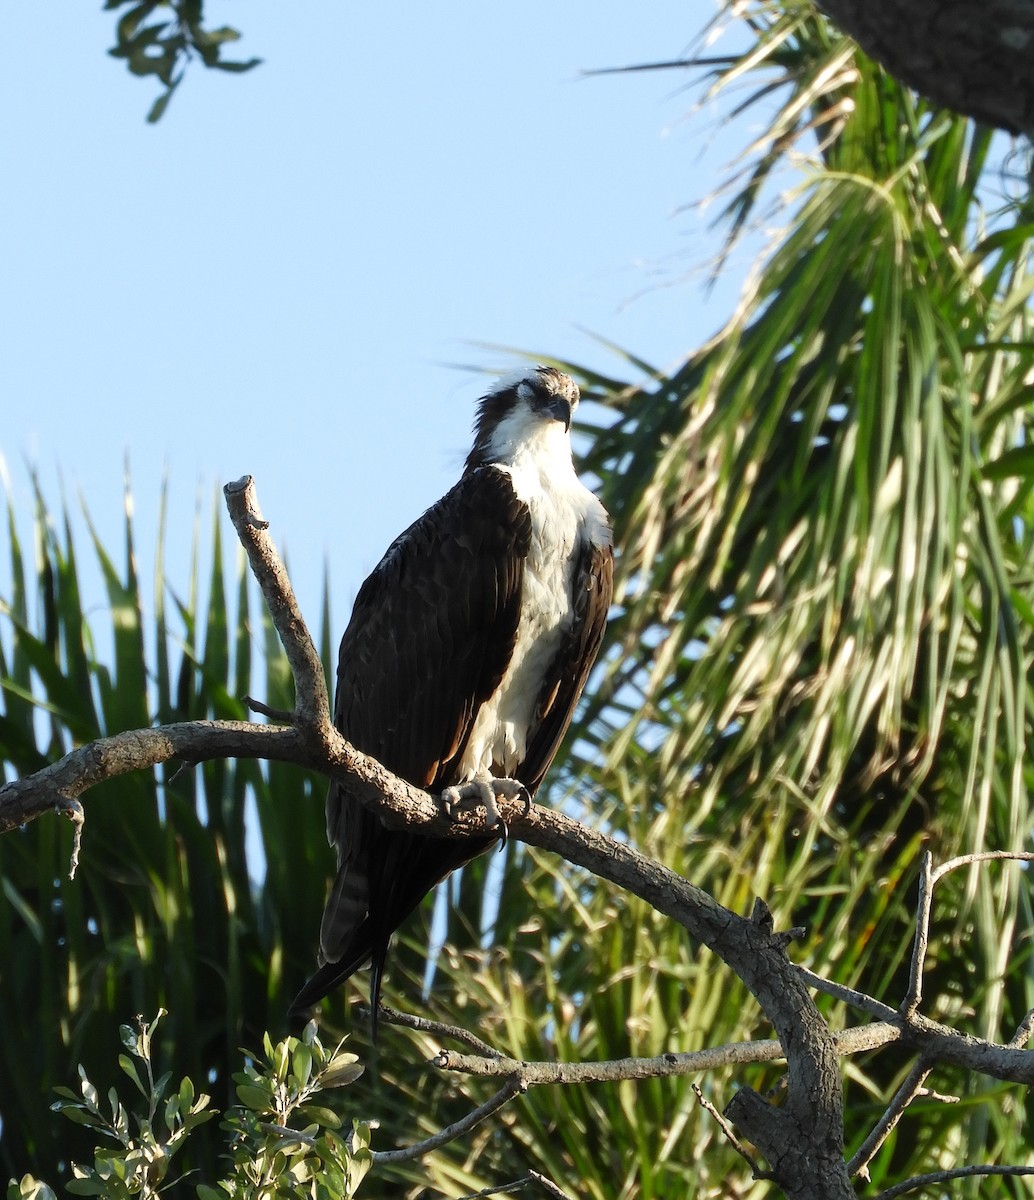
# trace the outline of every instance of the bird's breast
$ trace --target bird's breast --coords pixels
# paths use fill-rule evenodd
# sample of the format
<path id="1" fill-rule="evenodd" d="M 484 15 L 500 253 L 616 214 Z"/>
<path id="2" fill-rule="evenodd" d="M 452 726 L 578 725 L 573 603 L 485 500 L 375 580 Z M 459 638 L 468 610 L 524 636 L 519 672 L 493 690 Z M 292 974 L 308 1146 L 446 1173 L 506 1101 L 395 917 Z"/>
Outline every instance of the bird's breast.
<path id="1" fill-rule="evenodd" d="M 461 779 L 469 779 L 480 773 L 512 777 L 523 762 L 544 683 L 569 632 L 574 619 L 573 579 L 575 562 L 587 532 L 587 506 L 572 501 L 582 498 L 509 468 L 517 496 L 528 504 L 532 533 L 524 566 L 517 633 L 513 654 L 497 691 L 479 709 L 461 765 Z M 571 474 L 580 492 L 598 504 L 595 498 Z"/>

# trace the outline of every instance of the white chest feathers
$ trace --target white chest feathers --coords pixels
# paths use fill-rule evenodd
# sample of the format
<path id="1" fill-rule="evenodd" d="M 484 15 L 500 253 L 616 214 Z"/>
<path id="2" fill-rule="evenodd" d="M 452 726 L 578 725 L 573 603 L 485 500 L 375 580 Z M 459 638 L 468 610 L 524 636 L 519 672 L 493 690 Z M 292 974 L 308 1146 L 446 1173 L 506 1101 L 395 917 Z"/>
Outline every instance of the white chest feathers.
<path id="1" fill-rule="evenodd" d="M 517 639 L 511 661 L 496 693 L 479 710 L 461 765 L 461 781 L 478 775 L 511 776 L 524 759 L 544 680 L 575 621 L 574 579 L 577 563 L 587 545 L 608 545 L 612 537 L 603 504 L 579 481 L 571 463 L 569 445 L 561 425 L 553 428 L 563 439 L 563 456 L 515 455 L 511 465 L 497 465 L 510 476 L 516 495 L 528 505 L 532 528 L 530 547 L 524 568 Z"/>

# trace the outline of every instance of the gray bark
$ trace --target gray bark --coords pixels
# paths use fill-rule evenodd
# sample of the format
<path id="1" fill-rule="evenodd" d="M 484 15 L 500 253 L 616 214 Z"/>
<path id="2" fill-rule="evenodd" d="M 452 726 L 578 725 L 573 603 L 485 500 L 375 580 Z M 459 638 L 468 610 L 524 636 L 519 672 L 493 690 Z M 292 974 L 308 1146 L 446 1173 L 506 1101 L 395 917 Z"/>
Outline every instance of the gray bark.
<path id="1" fill-rule="evenodd" d="M 899 79 L 938 104 L 1012 133 L 1034 134 L 1034 0 L 817 0 L 818 6 L 859 43 L 863 50 Z"/>

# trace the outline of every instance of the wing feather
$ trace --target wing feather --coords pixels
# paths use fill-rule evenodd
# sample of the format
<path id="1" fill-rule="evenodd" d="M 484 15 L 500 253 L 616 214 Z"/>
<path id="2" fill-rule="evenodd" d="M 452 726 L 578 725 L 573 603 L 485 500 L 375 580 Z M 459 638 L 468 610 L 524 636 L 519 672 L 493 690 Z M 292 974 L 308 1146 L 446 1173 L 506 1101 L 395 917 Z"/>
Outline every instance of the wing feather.
<path id="1" fill-rule="evenodd" d="M 339 654 L 335 720 L 346 739 L 416 786 L 436 792 L 457 781 L 459 766 L 477 711 L 503 678 L 516 638 L 524 564 L 531 539 L 531 519 L 505 472 L 490 466 L 471 472 L 395 541 L 359 592 Z M 392 932 L 441 878 L 485 849 L 495 839 L 449 840 L 384 829 L 378 818 L 338 785 L 331 785 L 327 803 L 328 837 L 337 848 L 338 872 L 321 929 L 321 958 L 334 980 L 315 989 L 322 994 L 371 956 L 378 967 Z M 314 1002 L 312 980 L 294 1007 Z"/>
<path id="2" fill-rule="evenodd" d="M 555 657 L 540 689 L 537 711 L 538 724 L 530 733 L 524 762 L 517 774 L 533 796 L 557 752 L 570 723 L 579 698 L 602 643 L 613 590 L 613 547 L 586 543 L 575 566 L 573 582 L 575 615 L 569 636 Z"/>

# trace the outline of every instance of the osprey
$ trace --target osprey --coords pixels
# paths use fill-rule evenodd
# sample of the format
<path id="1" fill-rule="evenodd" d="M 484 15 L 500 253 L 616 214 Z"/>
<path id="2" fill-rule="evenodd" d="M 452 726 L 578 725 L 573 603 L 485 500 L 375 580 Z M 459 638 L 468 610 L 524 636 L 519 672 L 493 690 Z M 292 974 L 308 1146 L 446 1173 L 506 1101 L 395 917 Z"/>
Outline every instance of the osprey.
<path id="1" fill-rule="evenodd" d="M 612 592 L 612 538 L 606 510 L 575 474 L 568 433 L 580 396 L 574 380 L 554 368 L 540 366 L 501 381 L 478 404 L 474 442 L 459 482 L 393 542 L 359 592 L 340 647 L 334 722 L 348 741 L 418 788 L 441 794 L 445 807 L 481 802 L 491 836 L 458 841 L 387 828 L 340 784 L 331 784 L 326 805 L 328 839 L 337 849 L 337 870 L 322 922 L 317 971 L 294 1000 L 291 1014 L 299 1016 L 368 961 L 372 961 L 371 1006 L 376 1014 L 388 943 L 392 934 L 438 882 L 506 835 L 495 798 L 523 793 L 530 802 L 556 754 L 602 640 Z"/>

